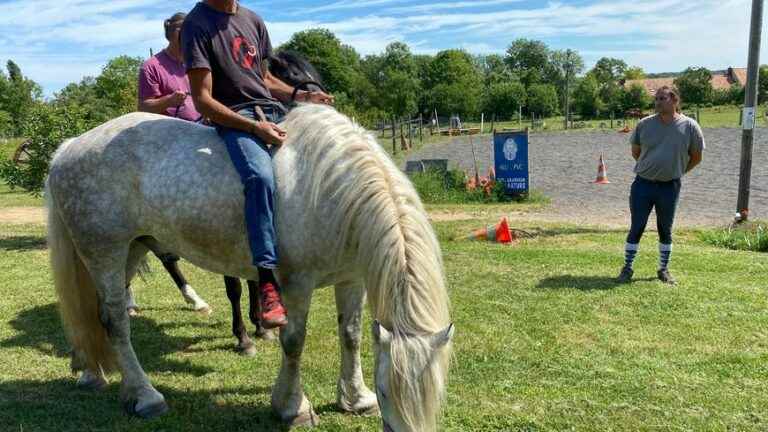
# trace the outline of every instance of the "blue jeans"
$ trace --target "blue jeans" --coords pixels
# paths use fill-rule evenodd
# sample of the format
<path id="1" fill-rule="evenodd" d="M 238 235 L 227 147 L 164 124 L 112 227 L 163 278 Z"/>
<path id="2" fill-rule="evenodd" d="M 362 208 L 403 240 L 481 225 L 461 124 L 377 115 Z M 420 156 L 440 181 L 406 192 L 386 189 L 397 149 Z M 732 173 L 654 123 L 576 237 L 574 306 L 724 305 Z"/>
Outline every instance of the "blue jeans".
<path id="1" fill-rule="evenodd" d="M 631 187 L 630 199 L 631 221 L 631 226 L 626 242 L 632 244 L 638 244 L 644 232 L 651 210 L 655 207 L 657 219 L 657 226 L 660 243 L 667 245 L 672 243 L 672 229 L 676 207 L 681 187 L 681 180 L 677 179 L 665 182 L 656 182 L 637 176 Z"/>
<path id="2" fill-rule="evenodd" d="M 272 161 L 272 153 L 265 143 L 258 137 L 243 131 L 219 126 L 216 130 L 225 142 L 227 150 L 244 187 L 245 201 L 245 219 L 253 264 L 259 268 L 274 269 L 277 265 L 278 259 L 277 242 L 274 218 L 275 192 L 275 182 Z M 268 107 L 261 107 L 268 121 L 278 123 L 283 120 L 283 113 L 278 110 Z M 256 119 L 256 115 L 253 107 L 238 111 L 239 114 L 249 118 Z"/>

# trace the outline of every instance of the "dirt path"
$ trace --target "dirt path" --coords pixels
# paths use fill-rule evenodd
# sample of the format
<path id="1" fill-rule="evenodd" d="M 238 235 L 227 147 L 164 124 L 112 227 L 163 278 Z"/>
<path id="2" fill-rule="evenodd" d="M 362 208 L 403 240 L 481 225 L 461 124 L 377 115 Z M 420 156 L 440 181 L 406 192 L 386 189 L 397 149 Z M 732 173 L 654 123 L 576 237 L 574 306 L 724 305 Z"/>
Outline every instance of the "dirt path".
<path id="1" fill-rule="evenodd" d="M 7 224 L 44 224 L 46 221 L 46 216 L 44 208 L 40 207 L 9 207 L 7 208 L 0 208 L 0 223 Z"/>

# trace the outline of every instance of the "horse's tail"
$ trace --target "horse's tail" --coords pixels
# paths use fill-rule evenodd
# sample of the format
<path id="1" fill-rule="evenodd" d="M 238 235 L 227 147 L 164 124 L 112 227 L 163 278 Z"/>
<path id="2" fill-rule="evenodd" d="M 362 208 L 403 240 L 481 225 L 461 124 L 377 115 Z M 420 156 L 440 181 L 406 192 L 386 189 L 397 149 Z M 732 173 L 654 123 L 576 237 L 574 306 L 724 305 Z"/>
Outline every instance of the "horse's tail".
<path id="1" fill-rule="evenodd" d="M 83 362 L 91 371 L 98 371 L 100 366 L 104 371 L 112 370 L 116 364 L 114 352 L 109 342 L 107 333 L 99 318 L 99 297 L 94 283 L 75 247 L 70 234 L 61 217 L 60 212 L 49 186 L 46 190 L 48 213 L 48 233 L 47 237 L 54 283 L 59 301 L 59 310 L 67 337 L 74 351 L 73 368 L 82 367 Z"/>

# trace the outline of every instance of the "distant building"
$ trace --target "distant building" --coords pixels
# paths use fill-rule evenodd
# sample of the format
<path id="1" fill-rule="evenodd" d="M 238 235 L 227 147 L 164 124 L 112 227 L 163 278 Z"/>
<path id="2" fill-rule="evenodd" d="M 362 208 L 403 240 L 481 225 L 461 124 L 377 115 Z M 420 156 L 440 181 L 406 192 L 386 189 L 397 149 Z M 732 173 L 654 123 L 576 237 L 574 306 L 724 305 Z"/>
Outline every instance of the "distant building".
<path id="1" fill-rule="evenodd" d="M 711 83 L 714 90 L 729 89 L 733 84 L 737 84 L 742 87 L 746 86 L 747 74 L 747 68 L 736 68 L 730 67 L 726 70 L 712 73 Z M 651 96 L 655 95 L 656 91 L 663 86 L 669 86 L 673 88 L 675 77 L 668 77 L 666 78 L 655 78 L 635 80 L 623 80 L 619 82 L 626 88 L 628 88 L 635 84 L 641 84 Z"/>

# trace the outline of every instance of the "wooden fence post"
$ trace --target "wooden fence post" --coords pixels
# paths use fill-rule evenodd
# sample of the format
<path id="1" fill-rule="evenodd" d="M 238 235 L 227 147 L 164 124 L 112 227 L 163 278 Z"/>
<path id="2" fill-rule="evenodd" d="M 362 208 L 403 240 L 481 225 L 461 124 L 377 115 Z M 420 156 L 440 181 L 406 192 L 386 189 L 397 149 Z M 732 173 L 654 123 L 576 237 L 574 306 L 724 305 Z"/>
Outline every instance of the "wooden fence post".
<path id="1" fill-rule="evenodd" d="M 392 117 L 392 145 L 393 155 L 397 153 L 396 144 L 396 124 L 395 117 Z"/>

